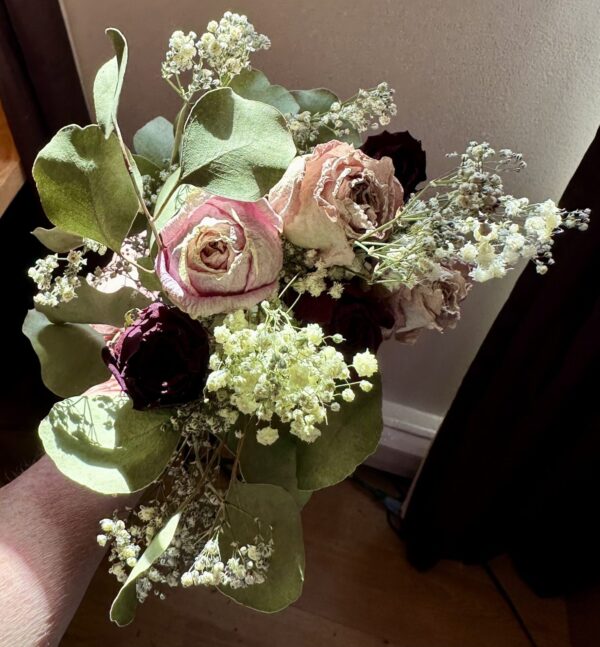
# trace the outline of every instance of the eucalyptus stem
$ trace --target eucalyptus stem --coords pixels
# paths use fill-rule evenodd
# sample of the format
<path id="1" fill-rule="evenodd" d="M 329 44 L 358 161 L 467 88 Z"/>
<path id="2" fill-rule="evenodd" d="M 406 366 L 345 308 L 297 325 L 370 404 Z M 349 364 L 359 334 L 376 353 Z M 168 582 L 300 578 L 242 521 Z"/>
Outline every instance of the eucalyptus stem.
<path id="1" fill-rule="evenodd" d="M 179 151 L 181 144 L 181 140 L 183 135 L 184 127 L 192 107 L 191 103 L 186 99 L 178 115 L 177 120 L 172 154 L 171 159 L 171 166 L 179 161 Z"/>

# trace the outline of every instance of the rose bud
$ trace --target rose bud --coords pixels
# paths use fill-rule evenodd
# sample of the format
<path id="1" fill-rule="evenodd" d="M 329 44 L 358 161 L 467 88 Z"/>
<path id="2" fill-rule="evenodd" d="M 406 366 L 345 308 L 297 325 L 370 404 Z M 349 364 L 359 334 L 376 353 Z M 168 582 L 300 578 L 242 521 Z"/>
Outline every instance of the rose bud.
<path id="1" fill-rule="evenodd" d="M 349 266 L 354 261 L 353 241 L 372 232 L 375 238 L 385 239 L 389 232 L 375 230 L 394 218 L 396 212 L 403 203 L 403 188 L 395 177 L 392 161 L 388 158 L 376 160 L 369 157 L 349 144 L 333 140 L 316 146 L 313 152 L 295 159 L 279 182 L 269 193 L 268 200 L 283 219 L 284 236 L 299 247 L 319 250 L 321 259 L 326 267 L 334 265 Z"/>
<path id="2" fill-rule="evenodd" d="M 282 266 L 283 256 L 280 236 L 281 220 L 266 201 L 242 202 L 209 195 L 200 190 L 190 195 L 181 209 L 161 231 L 163 246 L 157 257 L 155 269 L 164 290 L 173 303 L 194 319 L 250 307 L 271 296 L 278 284 L 278 276 Z"/>
<path id="3" fill-rule="evenodd" d="M 123 390 L 132 399 L 134 409 L 142 410 L 153 407 L 181 404 L 200 397 L 206 380 L 209 356 L 209 344 L 207 332 L 200 322 L 193 320 L 178 309 L 158 303 L 154 303 L 140 312 L 136 321 L 118 335 L 112 345 L 103 349 L 103 359 Z"/>
<path id="4" fill-rule="evenodd" d="M 426 152 L 422 149 L 421 142 L 413 138 L 408 131 L 392 133 L 384 131 L 380 134 L 369 136 L 360 149 L 367 155 L 375 159 L 381 159 L 385 157 L 391 158 L 394 166 L 394 174 L 404 188 L 405 196 L 409 196 L 414 193 L 419 183 L 428 179 L 425 172 L 426 166 Z"/>

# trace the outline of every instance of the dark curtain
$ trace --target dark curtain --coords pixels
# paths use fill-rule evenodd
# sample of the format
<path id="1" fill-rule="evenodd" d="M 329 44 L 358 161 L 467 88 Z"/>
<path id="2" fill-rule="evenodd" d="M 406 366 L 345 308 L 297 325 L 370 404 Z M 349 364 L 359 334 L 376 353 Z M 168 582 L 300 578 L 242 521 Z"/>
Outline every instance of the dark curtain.
<path id="1" fill-rule="evenodd" d="M 36 154 L 58 129 L 69 123 L 86 124 L 89 119 L 59 4 L 54 0 L 0 0 L 0 98 L 25 170 L 29 173 Z M 0 220 L 2 299 L 0 325 L 3 353 L 0 375 L 0 484 L 34 458 L 39 449 L 34 431 L 40 418 L 44 416 L 54 397 L 42 386 L 37 359 L 27 340 L 21 333 L 21 326 L 27 310 L 31 307 L 34 286 L 27 276 L 27 270 L 37 258 L 48 253 L 29 232 L 37 226 L 49 226 L 40 206 L 31 180 L 20 192 Z"/>
<path id="2" fill-rule="evenodd" d="M 591 223 L 588 232 L 570 231 L 560 235 L 554 250 L 556 263 L 545 276 L 537 275 L 532 264 L 525 270 L 473 362 L 425 460 L 405 515 L 404 529 L 410 561 L 419 568 L 427 568 L 441 558 L 453 558 L 468 562 L 482 562 L 501 552 L 508 552 L 522 576 L 540 596 L 568 593 L 600 578 L 600 525 L 597 520 L 600 495 L 600 383 L 600 223 L 593 221 L 600 217 L 600 130 L 567 188 L 560 205 L 568 209 L 591 208 Z"/>

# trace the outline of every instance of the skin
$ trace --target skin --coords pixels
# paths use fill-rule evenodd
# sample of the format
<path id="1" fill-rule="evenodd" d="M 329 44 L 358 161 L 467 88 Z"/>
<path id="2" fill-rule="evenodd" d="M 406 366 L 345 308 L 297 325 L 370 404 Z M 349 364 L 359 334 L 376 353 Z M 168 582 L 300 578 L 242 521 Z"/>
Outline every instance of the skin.
<path id="1" fill-rule="evenodd" d="M 0 647 L 52 647 L 58 644 L 78 606 L 89 583 L 104 553 L 95 542 L 99 519 L 111 516 L 115 508 L 132 502 L 122 497 L 110 497 L 97 494 L 66 479 L 55 467 L 49 458 L 45 456 L 0 491 Z"/>

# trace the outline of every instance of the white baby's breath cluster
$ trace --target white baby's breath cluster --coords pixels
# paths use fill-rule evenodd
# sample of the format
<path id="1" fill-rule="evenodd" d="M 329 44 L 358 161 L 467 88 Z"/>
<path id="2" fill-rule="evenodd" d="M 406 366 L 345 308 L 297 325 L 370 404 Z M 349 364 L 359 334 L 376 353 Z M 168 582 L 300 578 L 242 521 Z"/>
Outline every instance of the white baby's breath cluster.
<path id="1" fill-rule="evenodd" d="M 206 390 L 222 401 L 227 401 L 245 415 L 256 417 L 259 421 L 257 439 L 264 444 L 270 444 L 276 440 L 275 425 L 269 423 L 278 421 L 289 425 L 291 433 L 306 442 L 313 442 L 322 434 L 318 426 L 326 424 L 328 410 L 339 410 L 339 399 L 350 401 L 354 399 L 353 386 L 358 383 L 350 383 L 351 372 L 341 353 L 327 343 L 328 339 L 318 324 L 297 327 L 284 310 L 263 302 L 260 307 L 262 315 L 260 322 L 251 322 L 242 310 L 226 317 L 222 325 L 215 327 L 214 334 L 217 347 L 210 359 Z M 377 360 L 368 352 L 369 361 L 361 355 L 353 366 L 360 377 L 371 377 L 377 369 Z M 340 334 L 330 338 L 335 344 L 343 341 Z M 368 390 L 362 382 L 357 385 L 364 390 Z"/>
<path id="2" fill-rule="evenodd" d="M 218 535 L 213 538 L 209 539 L 194 561 L 192 568 L 182 574 L 181 579 L 182 586 L 187 587 L 200 585 L 207 586 L 228 586 L 234 589 L 244 588 L 265 582 L 274 548 L 274 542 L 271 537 L 267 542 L 258 536 L 254 538 L 254 543 L 240 546 L 232 544 L 232 555 L 226 559 L 222 558 Z"/>
<path id="3" fill-rule="evenodd" d="M 342 139 L 373 129 L 388 125 L 398 111 L 393 99 L 394 90 L 385 82 L 372 89 L 362 89 L 352 98 L 344 102 L 337 101 L 333 102 L 328 111 L 321 113 L 312 113 L 307 110 L 294 115 L 290 114 L 286 115 L 286 120 L 299 152 L 306 152 L 317 142 L 324 127 L 330 135 L 327 139 L 335 138 Z"/>
<path id="4" fill-rule="evenodd" d="M 270 41 L 265 35 L 257 33 L 254 27 L 245 16 L 227 11 L 219 22 L 212 20 L 207 26 L 207 31 L 198 39 L 196 32 L 191 31 L 186 34 L 181 31 L 174 32 L 169 41 L 169 47 L 162 68 L 163 78 L 172 83 L 175 78 L 175 89 L 188 101 L 199 91 L 228 85 L 234 77 L 250 67 L 250 58 L 253 53 L 270 47 Z M 188 86 L 184 88 L 179 77 L 191 70 L 192 78 Z"/>
<path id="5" fill-rule="evenodd" d="M 367 257 L 376 261 L 372 274 L 374 280 L 393 286 L 403 284 L 410 287 L 419 282 L 435 279 L 440 267 L 462 263 L 468 266 L 470 279 L 480 282 L 503 277 L 521 259 L 530 259 L 535 263 L 537 271 L 543 275 L 554 262 L 552 256 L 553 237 L 564 228 L 587 229 L 590 211 L 565 212 L 551 200 L 532 205 L 527 198 L 516 198 L 504 192 L 501 171 L 519 171 L 526 166 L 520 154 L 504 148 L 497 153 L 488 143 L 470 142 L 456 171 L 430 183 L 429 187 L 438 192 L 426 200 L 419 194 L 412 197 L 389 225 L 394 234 L 385 242 L 361 240 L 356 245 Z"/>
<path id="6" fill-rule="evenodd" d="M 41 305 L 54 307 L 62 303 L 66 303 L 76 298 L 76 291 L 81 283 L 80 271 L 87 265 L 87 260 L 84 256 L 89 250 L 101 254 L 106 253 L 106 247 L 90 239 L 84 239 L 81 248 L 71 250 L 64 256 L 53 254 L 37 260 L 34 266 L 28 270 L 28 276 L 33 279 L 39 291 L 34 297 L 34 303 Z M 55 272 L 61 267 L 61 263 L 64 264 L 60 273 Z"/>

